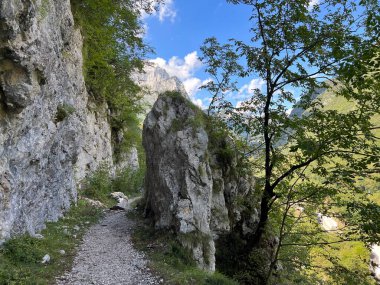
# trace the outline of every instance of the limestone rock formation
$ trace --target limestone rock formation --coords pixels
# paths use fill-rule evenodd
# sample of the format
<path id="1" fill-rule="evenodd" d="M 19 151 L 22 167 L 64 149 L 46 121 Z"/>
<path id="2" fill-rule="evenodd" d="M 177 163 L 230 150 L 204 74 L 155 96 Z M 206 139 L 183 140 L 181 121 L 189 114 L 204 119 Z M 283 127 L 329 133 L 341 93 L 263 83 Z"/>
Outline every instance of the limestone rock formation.
<path id="1" fill-rule="evenodd" d="M 143 92 L 143 104 L 145 107 L 146 113 L 145 115 L 149 112 L 160 94 L 167 91 L 178 91 L 182 93 L 185 97 L 189 99 L 183 84 L 177 77 L 172 77 L 163 69 L 157 66 L 152 63 L 147 63 L 142 73 L 135 73 L 133 76 L 134 80 L 137 84 L 145 89 Z"/>
<path id="2" fill-rule="evenodd" d="M 79 31 L 75 29 L 69 0 L 53 1 L 26 1 L 9 0 L 0 2 L 0 242 L 13 235 L 27 231 L 32 234 L 44 227 L 44 221 L 57 220 L 76 198 L 76 184 L 88 171 L 93 170 L 102 162 L 112 163 L 111 131 L 107 121 L 107 107 L 94 107 L 89 100 L 82 74 L 82 39 Z"/>
<path id="3" fill-rule="evenodd" d="M 174 96 L 163 96 L 158 99 L 145 121 L 143 133 L 143 142 L 147 155 L 147 168 L 146 185 L 149 210 L 154 213 L 155 224 L 157 228 L 166 228 L 175 227 L 179 234 L 186 234 L 201 235 L 205 244 L 197 244 L 191 247 L 194 251 L 194 256 L 199 264 L 204 268 L 214 270 L 215 263 L 212 258 L 214 254 L 214 244 L 211 238 L 210 222 L 211 216 L 211 190 L 212 186 L 211 171 L 206 159 L 208 144 L 207 134 L 203 128 L 194 129 L 192 125 L 182 125 L 186 120 L 196 116 L 195 110 L 188 106 L 185 98 L 175 93 L 169 93 Z M 203 251 L 204 247 L 208 249 L 207 253 Z M 206 258 L 211 256 L 211 260 Z"/>
<path id="4" fill-rule="evenodd" d="M 124 193 L 120 192 L 114 192 L 110 194 L 112 198 L 114 198 L 117 202 L 117 203 L 116 207 L 120 209 L 127 210 L 129 204 L 128 201 L 129 200 L 127 196 Z"/>
<path id="5" fill-rule="evenodd" d="M 370 269 L 371 273 L 376 281 L 377 281 L 377 284 L 380 284 L 380 247 L 378 244 L 374 244 L 371 246 L 370 265 Z"/>
<path id="6" fill-rule="evenodd" d="M 318 222 L 325 231 L 334 231 L 338 229 L 338 225 L 337 221 L 333 218 L 328 216 L 325 216 L 320 213 L 317 213 L 317 220 Z"/>
<path id="7" fill-rule="evenodd" d="M 211 271 L 215 269 L 215 240 L 221 234 L 236 230 L 248 233 L 254 231 L 257 225 L 257 211 L 248 211 L 243 201 L 253 194 L 253 182 L 238 174 L 236 157 L 232 155 L 225 155 L 225 148 L 228 144 L 227 138 L 220 138 L 221 145 L 214 145 L 204 125 L 205 114 L 178 92 L 167 92 L 159 96 L 152 110 L 145 119 L 143 133 L 143 144 L 146 151 L 147 162 L 146 185 L 146 213 L 152 217 L 157 228 L 170 228 L 176 232 L 181 243 L 192 251 L 194 258 L 200 267 Z"/>

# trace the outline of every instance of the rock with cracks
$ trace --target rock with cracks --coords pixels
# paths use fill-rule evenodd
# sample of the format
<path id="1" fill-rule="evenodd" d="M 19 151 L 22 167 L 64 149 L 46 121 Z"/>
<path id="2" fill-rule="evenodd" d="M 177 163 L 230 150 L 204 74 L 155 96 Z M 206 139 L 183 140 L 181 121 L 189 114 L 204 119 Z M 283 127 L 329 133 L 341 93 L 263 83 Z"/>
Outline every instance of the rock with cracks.
<path id="1" fill-rule="evenodd" d="M 258 210 L 247 211 L 247 207 L 238 201 L 246 199 L 251 200 L 253 181 L 237 173 L 237 157 L 233 154 L 229 155 L 227 159 L 222 155 L 223 151 L 230 143 L 227 138 L 223 137 L 216 142 L 211 140 L 205 125 L 206 115 L 178 92 L 167 92 L 160 95 L 152 110 L 145 119 L 143 133 L 143 144 L 146 151 L 147 163 L 147 170 L 145 184 L 146 212 L 153 220 L 157 229 L 173 229 L 182 245 L 191 250 L 193 257 L 200 268 L 211 271 L 215 271 L 215 241 L 219 236 L 236 230 L 245 233 L 252 233 L 257 228 Z"/>

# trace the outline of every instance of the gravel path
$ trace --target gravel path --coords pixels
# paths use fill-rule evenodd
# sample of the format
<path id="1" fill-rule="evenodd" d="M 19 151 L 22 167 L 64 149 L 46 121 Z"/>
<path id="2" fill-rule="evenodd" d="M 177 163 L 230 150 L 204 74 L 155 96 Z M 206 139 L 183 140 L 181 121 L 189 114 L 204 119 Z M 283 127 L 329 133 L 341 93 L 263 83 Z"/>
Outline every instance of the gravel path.
<path id="1" fill-rule="evenodd" d="M 128 219 L 124 211 L 109 211 L 101 222 L 91 227 L 86 234 L 75 258 L 72 270 L 61 277 L 57 278 L 57 285 L 87 285 L 91 284 L 100 285 L 138 285 L 161 284 L 162 280 L 152 274 L 147 266 L 147 260 L 143 254 L 134 249 L 131 240 L 131 232 L 134 222 Z"/>

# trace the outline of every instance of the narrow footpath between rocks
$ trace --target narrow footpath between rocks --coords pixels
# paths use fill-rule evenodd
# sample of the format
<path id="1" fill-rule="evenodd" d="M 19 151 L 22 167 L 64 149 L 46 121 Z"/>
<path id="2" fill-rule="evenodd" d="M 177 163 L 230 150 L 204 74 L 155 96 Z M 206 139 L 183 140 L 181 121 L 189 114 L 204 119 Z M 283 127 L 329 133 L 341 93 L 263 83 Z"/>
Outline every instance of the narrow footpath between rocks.
<path id="1" fill-rule="evenodd" d="M 162 284 L 162 280 L 151 272 L 147 265 L 147 260 L 143 253 L 137 251 L 133 246 L 131 239 L 131 233 L 134 223 L 126 217 L 126 212 L 122 211 L 108 211 L 103 219 L 97 224 L 91 227 L 85 235 L 75 258 L 72 270 L 61 277 L 57 278 L 57 285 L 87 285 L 91 284 L 100 285 L 139 285 Z"/>

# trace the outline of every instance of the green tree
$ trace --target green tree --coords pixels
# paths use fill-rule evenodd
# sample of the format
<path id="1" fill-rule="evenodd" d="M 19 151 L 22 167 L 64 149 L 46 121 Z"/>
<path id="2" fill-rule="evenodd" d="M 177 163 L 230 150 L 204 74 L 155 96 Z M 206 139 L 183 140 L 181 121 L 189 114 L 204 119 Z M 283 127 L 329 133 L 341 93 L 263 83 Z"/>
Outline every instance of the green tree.
<path id="1" fill-rule="evenodd" d="M 251 39 L 249 43 L 234 39 L 230 43 L 222 45 L 214 38 L 207 39 L 202 48 L 203 60 L 207 65 L 207 71 L 214 79 L 204 87 L 213 94 L 209 110 L 218 115 L 237 133 L 246 138 L 248 147 L 241 150 L 250 158 L 256 170 L 257 184 L 262 193 L 259 222 L 256 232 L 240 235 L 245 242 L 241 254 L 245 254 L 243 271 L 252 266 L 253 253 L 264 244 L 268 235 L 279 237 L 278 245 L 268 266 L 254 276 L 237 277 L 244 284 L 267 284 L 274 279 L 273 274 L 283 251 L 283 262 L 290 262 L 292 266 L 308 265 L 307 256 L 301 257 L 300 246 L 333 244 L 353 240 L 363 240 L 369 243 L 379 241 L 378 227 L 375 223 L 379 207 L 368 199 L 368 194 L 358 185 L 358 177 L 376 178 L 379 168 L 379 145 L 375 130 L 379 128 L 371 120 L 379 111 L 380 103 L 378 61 L 372 62 L 379 52 L 379 1 L 337 1 L 333 0 L 319 1 L 297 0 L 230 0 L 234 4 L 247 4 L 252 10 Z M 327 240 L 316 223 L 315 211 L 337 215 L 345 222 L 344 230 Z M 241 77 L 261 78 L 265 83 L 263 88 L 253 90 L 253 94 L 238 106 L 234 106 L 229 98 L 238 92 L 237 81 Z M 326 108 L 326 104 L 315 95 L 322 90 L 332 87 L 337 96 L 342 96 L 354 107 L 343 112 Z M 304 111 L 302 116 L 290 116 L 286 113 L 291 105 Z M 305 209 L 300 215 L 294 215 L 295 207 L 301 205 Z M 302 98 L 298 103 L 291 89 L 302 93 Z M 296 282 L 307 284 L 305 280 Z"/>
<path id="2" fill-rule="evenodd" d="M 88 91 L 98 103 L 106 102 L 111 112 L 110 119 L 116 151 L 121 152 L 131 145 L 131 141 L 136 142 L 141 132 L 138 127 L 139 121 L 137 116 L 141 109 L 139 102 L 140 87 L 135 84 L 131 78 L 131 74 L 137 70 L 141 71 L 147 54 L 152 52 L 151 48 L 145 44 L 142 37 L 143 32 L 143 26 L 140 19 L 143 12 L 148 13 L 155 9 L 161 1 L 141 0 L 137 1 L 125 0 L 72 0 L 71 4 L 76 24 L 80 27 L 84 41 L 83 50 L 84 65 L 83 70 Z M 125 137 L 121 141 L 120 137 Z"/>

